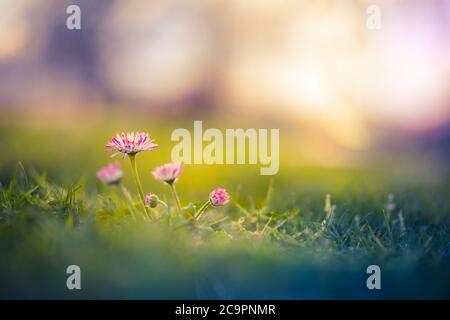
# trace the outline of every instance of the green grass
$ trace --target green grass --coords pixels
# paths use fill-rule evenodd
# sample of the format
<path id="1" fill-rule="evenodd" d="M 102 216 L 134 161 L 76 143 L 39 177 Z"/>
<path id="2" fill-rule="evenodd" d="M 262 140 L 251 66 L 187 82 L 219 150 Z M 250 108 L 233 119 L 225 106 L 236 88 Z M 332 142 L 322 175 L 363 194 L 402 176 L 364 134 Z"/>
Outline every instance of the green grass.
<path id="1" fill-rule="evenodd" d="M 83 184 L 62 186 L 33 171 L 27 172 L 19 165 L 11 182 L 0 186 L 0 248 L 2 255 L 0 266 L 0 297 L 7 298 L 290 298 L 450 298 L 449 235 L 448 213 L 450 202 L 448 185 L 433 186 L 434 190 L 404 189 L 393 197 L 378 192 L 360 189 L 358 180 L 352 177 L 353 186 L 336 193 L 325 211 L 325 193 L 298 185 L 298 189 L 286 189 L 276 184 L 267 186 L 266 196 L 257 203 L 250 195 L 232 192 L 233 202 L 225 207 L 209 209 L 198 224 L 194 226 L 174 211 L 158 207 L 155 212 L 159 218 L 154 221 L 144 220 L 137 196 L 131 206 L 114 187 L 87 191 Z M 82 268 L 82 290 L 76 292 L 65 289 L 65 268 L 72 263 Z M 377 263 L 382 269 L 382 291 L 366 290 L 366 266 Z M 297 191 L 296 197 L 287 200 L 288 190 Z M 200 205 L 204 199 L 195 199 L 191 206 Z"/>

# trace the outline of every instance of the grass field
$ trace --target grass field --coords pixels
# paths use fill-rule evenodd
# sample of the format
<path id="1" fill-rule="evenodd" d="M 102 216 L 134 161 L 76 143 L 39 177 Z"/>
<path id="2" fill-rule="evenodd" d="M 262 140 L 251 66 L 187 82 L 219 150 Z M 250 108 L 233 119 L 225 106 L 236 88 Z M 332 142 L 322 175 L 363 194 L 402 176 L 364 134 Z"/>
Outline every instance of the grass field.
<path id="1" fill-rule="evenodd" d="M 146 219 L 130 174 L 128 159 L 120 160 L 125 171 L 124 185 L 133 196 L 132 204 L 126 200 L 119 187 L 102 185 L 95 177 L 95 171 L 111 159 L 102 151 L 106 141 L 117 129 L 117 123 L 97 127 L 84 122 L 85 131 L 73 131 L 63 128 L 46 128 L 3 123 L 0 127 L 3 146 L 0 161 L 0 298 L 160 298 L 315 299 L 450 298 L 450 179 L 444 176 L 432 183 L 419 179 L 398 179 L 395 168 L 328 168 L 300 165 L 287 161 L 282 162 L 279 175 L 272 178 L 258 176 L 258 168 L 251 166 L 186 166 L 177 184 L 182 204 L 188 211 L 203 204 L 212 189 L 219 186 L 226 188 L 233 199 L 228 205 L 208 210 L 194 226 L 176 212 L 168 187 L 153 180 L 149 170 L 170 160 L 169 124 L 151 131 L 161 149 L 139 155 L 140 174 L 146 192 L 155 192 L 169 204 L 169 211 L 159 205 L 153 212 L 157 219 Z M 82 271 L 82 290 L 66 290 L 66 267 L 73 264 L 79 265 Z M 366 286 L 366 267 L 373 264 L 380 265 L 382 290 L 368 290 Z M 285 160 L 290 149 L 282 146 L 280 158 Z"/>

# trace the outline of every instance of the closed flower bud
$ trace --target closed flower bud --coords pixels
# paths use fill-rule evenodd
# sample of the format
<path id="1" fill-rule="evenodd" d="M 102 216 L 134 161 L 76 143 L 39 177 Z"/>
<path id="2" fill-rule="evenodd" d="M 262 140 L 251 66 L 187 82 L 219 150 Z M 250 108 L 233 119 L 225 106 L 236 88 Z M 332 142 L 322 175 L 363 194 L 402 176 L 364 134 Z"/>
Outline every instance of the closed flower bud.
<path id="1" fill-rule="evenodd" d="M 158 196 L 155 194 L 150 193 L 146 195 L 145 200 L 145 207 L 148 207 L 153 208 L 157 207 L 159 200 Z"/>

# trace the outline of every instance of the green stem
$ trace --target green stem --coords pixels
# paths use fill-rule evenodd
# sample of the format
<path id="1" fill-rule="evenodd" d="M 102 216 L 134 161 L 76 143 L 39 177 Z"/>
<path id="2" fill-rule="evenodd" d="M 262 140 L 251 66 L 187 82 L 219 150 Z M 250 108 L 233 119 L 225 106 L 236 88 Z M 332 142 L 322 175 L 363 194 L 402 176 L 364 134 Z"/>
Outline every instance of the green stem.
<path id="1" fill-rule="evenodd" d="M 180 201 L 175 188 L 174 184 L 173 183 L 168 185 L 170 186 L 170 187 L 172 191 L 173 195 L 175 199 L 176 204 L 179 211 L 181 214 L 181 206 Z"/>
<path id="2" fill-rule="evenodd" d="M 136 164 L 135 154 L 131 154 L 133 155 L 129 155 L 130 160 L 132 169 L 132 173 L 135 180 L 136 185 L 141 199 L 141 203 L 148 217 L 150 218 L 151 216 L 148 209 L 145 206 L 145 198 L 144 194 L 140 180 Z"/>
<path id="3" fill-rule="evenodd" d="M 204 211 L 208 208 L 210 204 L 211 204 L 209 200 L 205 202 L 196 213 L 195 216 L 196 220 L 199 220 Z"/>
<path id="4" fill-rule="evenodd" d="M 164 206 L 167 208 L 168 208 L 168 205 L 163 201 L 159 199 L 158 198 L 158 203 L 162 204 Z"/>
<path id="5" fill-rule="evenodd" d="M 182 211 L 180 201 L 175 187 L 173 183 L 171 184 L 169 184 L 176 202 L 179 213 L 182 215 L 192 223 L 196 222 L 195 221 L 194 217 L 189 213 L 188 212 L 184 212 Z"/>

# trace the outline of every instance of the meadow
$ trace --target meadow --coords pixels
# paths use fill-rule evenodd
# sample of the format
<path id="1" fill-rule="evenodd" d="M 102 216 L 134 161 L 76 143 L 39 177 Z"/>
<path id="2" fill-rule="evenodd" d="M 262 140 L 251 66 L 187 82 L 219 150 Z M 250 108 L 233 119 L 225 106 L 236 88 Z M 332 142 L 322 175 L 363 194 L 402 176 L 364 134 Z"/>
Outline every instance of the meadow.
<path id="1" fill-rule="evenodd" d="M 232 199 L 226 206 L 209 208 L 195 225 L 178 212 L 166 185 L 154 180 L 151 174 L 153 168 L 170 161 L 170 131 L 185 124 L 167 121 L 112 118 L 107 121 L 84 119 L 75 125 L 79 119 L 73 118 L 65 122 L 1 121 L 2 150 L 0 160 L 0 298 L 22 298 L 213 299 L 361 299 L 450 298 L 450 178 L 444 174 L 438 180 L 430 182 L 421 175 L 399 179 L 397 167 L 323 167 L 298 163 L 289 141 L 280 136 L 280 172 L 272 177 L 259 175 L 259 165 L 186 165 L 176 184 L 184 211 L 193 212 L 200 207 L 214 187 L 226 188 Z M 137 155 L 140 174 L 144 191 L 156 193 L 170 207 L 159 206 L 151 210 L 155 219 L 146 218 L 134 184 L 128 159 L 119 159 L 124 171 L 123 185 L 134 198 L 128 202 L 119 186 L 106 186 L 95 178 L 96 170 L 111 161 L 110 154 L 104 153 L 104 146 L 113 133 L 132 128 L 148 131 L 159 145 L 159 149 Z M 82 290 L 68 290 L 66 268 L 74 264 L 80 266 L 82 274 Z M 381 290 L 368 290 L 366 267 L 375 264 L 381 267 Z"/>

